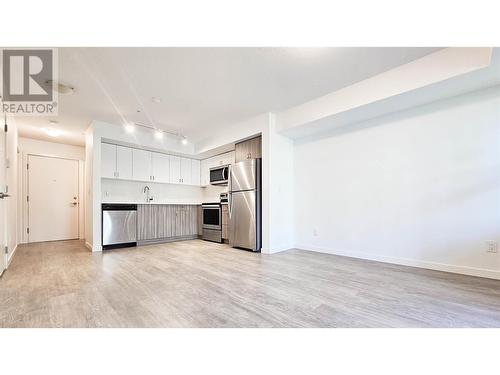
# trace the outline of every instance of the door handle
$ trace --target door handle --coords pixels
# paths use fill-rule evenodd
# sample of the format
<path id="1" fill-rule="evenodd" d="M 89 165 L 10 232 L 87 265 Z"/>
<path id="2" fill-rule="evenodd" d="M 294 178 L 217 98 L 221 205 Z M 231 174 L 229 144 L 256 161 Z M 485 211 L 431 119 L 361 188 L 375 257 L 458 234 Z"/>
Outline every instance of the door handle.
<path id="1" fill-rule="evenodd" d="M 70 203 L 74 206 L 78 205 L 78 203 L 76 202 L 72 202 Z"/>
<path id="2" fill-rule="evenodd" d="M 0 193 L 0 199 L 4 199 L 5 198 L 10 197 L 10 195 L 4 193 Z"/>

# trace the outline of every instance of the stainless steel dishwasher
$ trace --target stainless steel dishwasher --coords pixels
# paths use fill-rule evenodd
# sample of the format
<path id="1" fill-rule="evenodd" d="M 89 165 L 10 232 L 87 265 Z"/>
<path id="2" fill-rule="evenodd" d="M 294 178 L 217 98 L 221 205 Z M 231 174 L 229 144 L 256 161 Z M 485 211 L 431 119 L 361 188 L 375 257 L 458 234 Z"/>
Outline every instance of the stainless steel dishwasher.
<path id="1" fill-rule="evenodd" d="M 103 249 L 108 249 L 124 247 L 132 247 L 137 245 L 137 204 L 102 204 L 102 241 Z"/>

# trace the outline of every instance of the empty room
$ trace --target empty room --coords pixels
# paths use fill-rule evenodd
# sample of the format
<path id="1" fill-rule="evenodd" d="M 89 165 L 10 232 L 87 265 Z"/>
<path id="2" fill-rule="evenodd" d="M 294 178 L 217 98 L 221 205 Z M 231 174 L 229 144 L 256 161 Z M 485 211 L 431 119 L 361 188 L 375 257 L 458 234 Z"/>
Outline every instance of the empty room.
<path id="1" fill-rule="evenodd" d="M 307 45 L 294 33 L 294 42 L 230 42 L 176 42 L 131 31 L 117 40 L 98 26 L 90 31 L 98 40 L 84 41 L 69 33 L 59 39 L 5 41 L 1 49 L 0 216 L 0 332 L 70 342 L 62 351 L 96 345 L 94 352 L 105 353 L 108 346 L 136 345 L 156 351 L 162 341 L 190 352 L 185 340 L 211 348 L 203 355 L 224 362 L 235 351 L 252 348 L 268 359 L 280 344 L 271 341 L 279 338 L 291 358 L 306 352 L 318 357 L 325 349 L 312 350 L 316 335 L 324 335 L 321 347 L 344 347 L 352 355 L 361 341 L 363 354 L 380 342 L 398 342 L 394 354 L 419 335 L 428 335 L 416 346 L 429 349 L 460 344 L 450 335 L 471 332 L 498 333 L 500 322 L 500 50 L 494 43 L 453 42 L 361 43 L 314 39 Z M 5 345 L 22 338 L 5 337 Z M 69 344 L 89 335 L 79 346 Z M 120 351 L 133 358 L 132 348 Z M 244 371 L 261 371 L 252 365 Z"/>

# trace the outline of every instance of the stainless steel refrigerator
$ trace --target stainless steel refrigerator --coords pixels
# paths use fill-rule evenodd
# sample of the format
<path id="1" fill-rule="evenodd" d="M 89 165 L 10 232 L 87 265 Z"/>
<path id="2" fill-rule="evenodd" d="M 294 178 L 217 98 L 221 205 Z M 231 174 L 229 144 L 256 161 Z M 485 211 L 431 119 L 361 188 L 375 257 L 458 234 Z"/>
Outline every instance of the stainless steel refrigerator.
<path id="1" fill-rule="evenodd" d="M 261 251 L 261 240 L 262 236 L 261 223 L 261 159 L 250 159 L 233 164 L 230 169 L 229 188 L 229 216 L 230 220 L 229 233 L 229 243 L 233 247 L 257 251 Z"/>

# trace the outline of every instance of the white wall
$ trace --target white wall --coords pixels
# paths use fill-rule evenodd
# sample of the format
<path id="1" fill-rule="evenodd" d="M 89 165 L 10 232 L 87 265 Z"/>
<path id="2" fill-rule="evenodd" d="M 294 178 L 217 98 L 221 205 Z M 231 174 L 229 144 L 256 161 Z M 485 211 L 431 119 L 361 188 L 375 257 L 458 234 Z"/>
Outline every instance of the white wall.
<path id="1" fill-rule="evenodd" d="M 9 265 L 19 242 L 18 237 L 18 154 L 18 131 L 15 121 L 9 121 L 8 124 L 9 130 L 8 128 L 6 143 L 7 143 L 6 148 L 8 167 L 6 171 L 6 182 L 9 188 L 9 195 L 11 196 L 6 199 L 7 219 L 7 245 L 9 249 L 7 256 L 7 263 Z"/>
<path id="2" fill-rule="evenodd" d="M 90 125 L 85 134 L 85 190 L 85 199 L 86 203 L 85 208 L 85 240 L 86 246 L 93 251 L 93 236 L 94 230 L 93 226 L 94 222 L 94 187 L 95 180 L 93 173 L 94 165 L 95 165 L 93 152 L 94 146 L 94 136 L 93 125 Z"/>
<path id="3" fill-rule="evenodd" d="M 295 222 L 296 244 L 299 248 L 488 277 L 500 278 L 500 255 L 485 252 L 485 240 L 500 240 L 500 86 L 491 89 L 420 107 L 359 125 L 355 131 L 333 133 L 327 138 L 309 140 L 295 145 Z"/>
<path id="4" fill-rule="evenodd" d="M 294 204 L 294 144 L 292 140 L 277 133 L 276 126 L 275 116 L 271 114 L 270 121 L 268 154 L 269 164 L 267 180 L 269 181 L 269 218 L 267 230 L 269 234 L 269 252 L 273 253 L 294 248 L 294 217 L 295 213 Z"/>
<path id="5" fill-rule="evenodd" d="M 62 144 L 60 143 L 43 141 L 29 138 L 19 137 L 19 148 L 24 152 L 32 154 L 65 158 L 84 161 L 85 159 L 85 151 L 84 147 Z"/>
<path id="6" fill-rule="evenodd" d="M 20 167 L 18 177 L 20 185 L 19 200 L 20 213 L 18 216 L 18 234 L 19 242 L 23 243 L 27 242 L 26 229 L 28 225 L 28 208 L 26 198 L 28 189 L 27 182 L 27 165 L 28 155 L 37 155 L 70 159 L 79 161 L 79 189 L 80 201 L 79 224 L 80 238 L 84 239 L 85 233 L 85 221 L 84 217 L 86 200 L 84 195 L 85 177 L 84 171 L 85 165 L 85 150 L 83 147 L 52 142 L 37 140 L 23 137 L 19 137 Z"/>

